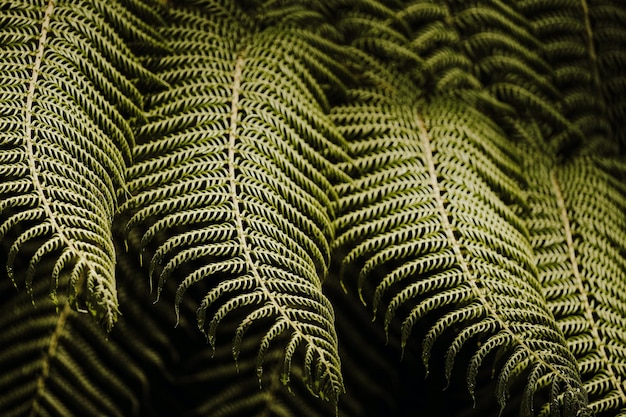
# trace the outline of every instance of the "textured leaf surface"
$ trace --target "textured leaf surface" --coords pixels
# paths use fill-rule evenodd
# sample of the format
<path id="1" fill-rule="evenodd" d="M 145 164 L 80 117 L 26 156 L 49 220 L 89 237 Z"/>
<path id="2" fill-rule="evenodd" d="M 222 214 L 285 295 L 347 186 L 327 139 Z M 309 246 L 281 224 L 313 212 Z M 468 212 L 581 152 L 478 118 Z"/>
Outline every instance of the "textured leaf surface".
<path id="1" fill-rule="evenodd" d="M 470 393 L 474 392 L 478 370 L 489 357 L 496 361 L 498 379 L 497 394 L 501 407 L 505 407 L 508 386 L 525 372 L 529 375 L 523 409 L 526 414 L 533 414 L 535 393 L 550 385 L 554 404 L 573 413 L 585 412 L 585 401 L 575 360 L 544 301 L 537 278 L 532 249 L 521 214 L 526 205 L 525 196 L 521 188 L 522 172 L 501 131 L 460 97 L 431 97 L 428 101 L 402 106 L 392 99 L 381 100 L 374 108 L 358 100 L 363 94 L 355 94 L 355 104 L 336 109 L 335 123 L 345 127 L 344 135 L 351 140 L 356 180 L 338 187 L 337 245 L 345 255 L 342 262 L 345 286 L 358 289 L 364 301 L 371 303 L 375 313 L 384 306 L 386 327 L 397 314 L 402 314 L 401 338 L 405 344 L 414 326 L 429 316 L 434 320 L 423 341 L 423 355 L 426 365 L 437 340 L 452 327 L 457 330 L 446 352 L 446 373 L 450 374 L 456 358 L 463 349 L 471 349 L 467 380 Z M 357 271 L 356 283 L 346 283 L 352 269 Z M 365 113 L 369 124 L 359 123 Z"/>
<path id="2" fill-rule="evenodd" d="M 616 412 L 624 408 L 626 401 L 624 388 L 625 368 L 623 328 L 624 294 L 626 263 L 625 251 L 626 235 L 624 185 L 613 176 L 609 165 L 603 167 L 603 161 L 589 158 L 580 158 L 560 167 L 549 168 L 545 158 L 537 157 L 529 172 L 533 172 L 531 201 L 533 214 L 529 225 L 537 255 L 537 260 L 540 276 L 548 304 L 565 336 L 570 349 L 576 356 L 584 386 L 590 397 L 590 405 L 595 413 Z"/>
<path id="3" fill-rule="evenodd" d="M 9 267 L 0 284 L 0 415 L 280 416 L 517 416 L 624 416 L 624 308 L 626 173 L 624 166 L 625 3 L 609 0 L 333 1 L 216 0 L 8 1 L 0 3 L 0 263 Z M 78 309 L 90 311 L 107 328 L 120 316 L 121 320 L 107 337 Z M 324 403 L 306 394 L 307 390 L 333 401 Z M 209 350 L 196 322 L 214 347 Z M 127 229 L 112 239 L 111 228 Z"/>
<path id="4" fill-rule="evenodd" d="M 267 326 L 259 343 L 257 373 L 262 376 L 264 358 L 282 334 L 288 334 L 281 378 L 285 384 L 290 380 L 293 356 L 302 353 L 304 381 L 313 393 L 334 401 L 343 389 L 332 308 L 320 289 L 330 261 L 329 242 L 333 235 L 330 202 L 333 197 L 330 180 L 341 175 L 331 161 L 344 157 L 340 145 L 341 139 L 323 112 L 318 95 L 323 91 L 306 67 L 323 62 L 324 52 L 307 40 L 307 33 L 287 27 L 262 30 L 243 25 L 248 18 L 242 11 L 221 9 L 212 14 L 209 8 L 179 8 L 170 10 L 171 27 L 163 35 L 174 53 L 152 60 L 149 64 L 171 87 L 149 97 L 149 123 L 138 133 L 142 141 L 135 150 L 136 164 L 129 170 L 129 187 L 134 196 L 125 207 L 136 210 L 127 227 L 146 225 L 142 240 L 144 247 L 154 246 L 156 252 L 150 260 L 150 270 L 158 279 L 157 291 L 185 265 L 193 265 L 192 271 L 178 278 L 177 307 L 188 288 L 205 279 L 212 283 L 198 310 L 199 325 L 214 347 L 217 326 L 231 313 L 241 310 L 246 313 L 234 331 L 233 355 L 237 358 L 243 338 L 257 325 Z"/>
<path id="5" fill-rule="evenodd" d="M 79 310 L 86 309 L 107 329 L 111 328 L 118 314 L 114 275 L 115 255 L 110 231 L 112 219 L 117 207 L 117 191 L 125 187 L 125 168 L 130 161 L 133 143 L 132 122 L 140 116 L 141 95 L 131 80 L 142 76 L 147 83 L 154 78 L 141 67 L 116 30 L 118 20 L 128 25 L 140 22 L 118 3 L 112 3 L 104 14 L 101 4 L 50 1 L 44 2 L 4 2 L 0 9 L 2 49 L 0 56 L 0 126 L 0 238 L 12 238 L 7 265 L 9 276 L 30 288 L 40 261 L 49 256 L 56 258 L 51 278 L 51 294 L 56 297 L 60 274 L 65 270 L 71 271 L 68 285 L 69 303 Z M 15 277 L 13 265 L 17 257 L 27 257 L 30 261 L 27 269 Z M 40 246 L 27 253 L 23 247 L 32 240 L 40 241 Z"/>
<path id="6" fill-rule="evenodd" d="M 559 129 L 552 134 L 551 141 L 568 145 L 560 148 L 562 153 L 569 153 L 573 144 L 584 142 L 587 146 L 591 143 L 600 150 L 609 152 L 617 146 L 624 147 L 624 137 L 621 126 L 624 108 L 624 66 L 618 63 L 624 63 L 624 43 L 626 39 L 624 26 L 625 10 L 623 5 L 614 2 L 578 0 L 541 2 L 534 0 L 521 1 L 519 7 L 528 20 L 535 35 L 542 43 L 542 48 L 538 50 L 553 67 L 552 75 L 553 83 L 560 91 L 562 98 L 558 104 L 563 114 L 573 126 L 566 129 Z"/>

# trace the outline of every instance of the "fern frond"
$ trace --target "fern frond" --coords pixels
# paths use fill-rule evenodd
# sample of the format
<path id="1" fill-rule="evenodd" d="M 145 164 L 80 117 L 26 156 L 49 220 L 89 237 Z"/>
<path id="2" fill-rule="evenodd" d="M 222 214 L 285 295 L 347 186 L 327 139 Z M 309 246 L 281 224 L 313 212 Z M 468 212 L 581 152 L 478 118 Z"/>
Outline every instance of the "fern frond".
<path id="1" fill-rule="evenodd" d="M 354 15 L 348 14 L 339 24 L 348 34 L 348 39 L 356 38 L 351 44 L 377 56 L 392 59 L 398 70 L 413 77 L 424 90 L 443 91 L 467 89 L 474 91 L 481 100 L 478 104 L 487 108 L 490 114 L 513 135 L 522 136 L 526 131 L 518 124 L 531 117 L 540 120 L 544 118 L 549 119 L 549 123 L 542 123 L 546 135 L 552 135 L 554 130 L 567 130 L 570 123 L 563 116 L 554 103 L 559 93 L 550 76 L 552 69 L 538 51 L 540 44 L 528 26 L 526 18 L 516 7 L 497 0 L 476 3 L 455 2 L 438 5 L 430 1 L 414 1 L 400 7 L 392 14 L 361 13 L 359 29 L 349 27 Z M 365 33 L 370 32 L 385 40 L 383 47 L 388 55 L 379 52 L 380 47 L 373 48 L 374 42 L 363 43 L 362 38 L 369 38 L 362 32 L 369 26 Z M 416 55 L 413 62 L 420 63 L 408 69 L 403 56 Z"/>
<path id="2" fill-rule="evenodd" d="M 568 346 L 576 357 L 585 389 L 589 394 L 590 406 L 596 414 L 623 412 L 626 408 L 626 393 L 624 386 L 626 363 L 623 328 L 626 303 L 623 295 L 626 288 L 626 221 L 623 215 L 626 209 L 626 189 L 623 183 L 602 167 L 602 162 L 591 158 L 579 158 L 561 166 L 550 164 L 548 158 L 537 157 L 537 153 L 530 151 L 536 157 L 528 172 L 533 173 L 531 187 L 531 204 L 533 216 L 529 220 L 529 227 L 537 254 L 538 269 L 548 304 L 567 340 Z"/>
<path id="3" fill-rule="evenodd" d="M 539 2 L 532 0 L 519 2 L 520 8 L 532 26 L 534 34 L 544 44 L 542 53 L 548 63 L 554 68 L 552 77 L 554 85 L 561 91 L 562 98 L 558 104 L 560 112 L 571 122 L 573 127 L 565 130 L 559 129 L 550 135 L 550 141 L 558 145 L 556 147 L 562 155 L 572 154 L 572 144 L 583 144 L 588 153 L 590 149 L 607 154 L 614 153 L 622 139 L 620 128 L 615 129 L 616 123 L 622 125 L 613 118 L 610 108 L 613 103 L 618 114 L 621 100 L 619 94 L 615 94 L 603 81 L 624 77 L 622 70 L 602 62 L 602 56 L 605 50 L 611 56 L 612 47 L 605 49 L 602 45 L 618 45 L 624 38 L 622 31 L 623 25 L 618 24 L 614 25 L 608 19 L 600 25 L 595 25 L 594 12 L 597 6 L 601 15 L 605 5 L 584 1 L 565 1 Z M 606 42 L 606 38 L 601 41 L 598 37 L 615 36 L 612 41 Z M 616 21 L 619 21 L 619 11 L 614 9 Z M 609 28 L 609 32 L 604 32 L 604 25 Z M 611 29 L 620 27 L 616 32 Z"/>
<path id="4" fill-rule="evenodd" d="M 111 222 L 117 208 L 117 193 L 125 187 L 125 167 L 129 164 L 134 140 L 132 130 L 135 121 L 142 118 L 141 95 L 133 83 L 138 77 L 148 82 L 156 79 L 139 64 L 137 57 L 127 47 L 117 28 L 137 21 L 120 3 L 75 5 L 52 0 L 43 2 L 5 2 L 0 11 L 2 22 L 0 37 L 4 39 L 0 63 L 3 69 L 0 84 L 2 133 L 0 143 L 0 238 L 11 240 L 6 268 L 14 282 L 24 281 L 29 292 L 40 262 L 49 257 L 57 259 L 51 278 L 51 294 L 56 299 L 61 272 L 71 270 L 68 286 L 69 303 L 80 310 L 87 309 L 107 330 L 111 328 L 118 314 L 114 275 L 115 253 L 111 237 Z M 13 263 L 18 256 L 30 259 L 26 270 L 14 270 Z M 40 246 L 27 252 L 24 245 L 34 240 L 40 241 Z M 127 31 L 132 38 L 143 32 L 141 24 L 136 30 Z"/>
<path id="5" fill-rule="evenodd" d="M 401 342 L 404 347 L 417 323 L 431 323 L 423 341 L 423 359 L 427 366 L 434 345 L 453 329 L 446 359 L 448 377 L 461 350 L 473 352 L 468 367 L 468 387 L 474 393 L 478 371 L 490 357 L 495 359 L 498 370 L 498 400 L 504 408 L 508 386 L 523 375 L 533 375 L 533 379 L 526 379 L 528 396 L 524 413 L 532 416 L 539 391 L 550 393 L 563 410 L 578 401 L 577 412 L 587 410 L 576 364 L 551 313 L 547 308 L 537 280 L 533 254 L 525 224 L 521 216 L 526 206 L 519 156 L 492 121 L 457 96 L 432 97 L 427 101 L 401 105 L 391 98 L 373 108 L 355 96 L 352 102 L 335 110 L 337 123 L 351 146 L 354 168 L 346 167 L 355 180 L 337 185 L 338 195 L 335 243 L 342 256 L 342 281 L 348 289 L 356 288 L 364 302 L 371 302 L 374 313 L 383 308 L 387 332 L 394 317 L 401 320 Z M 419 96 L 405 82 L 403 92 L 412 97 Z M 403 96 L 391 91 L 390 97 Z M 373 85 L 371 90 L 385 93 Z M 367 112 L 368 123 L 361 122 Z M 389 78 L 401 77 L 391 72 Z"/>
<path id="6" fill-rule="evenodd" d="M 206 280 L 212 283 L 198 310 L 198 323 L 215 349 L 216 330 L 232 313 L 244 312 L 234 332 L 233 355 L 237 358 L 241 345 L 256 326 L 267 326 L 258 343 L 257 374 L 262 376 L 264 359 L 287 334 L 282 382 L 289 383 L 292 359 L 302 352 L 305 384 L 314 394 L 335 401 L 343 389 L 332 308 L 320 290 L 329 265 L 333 190 L 330 182 L 345 177 L 332 163 L 346 158 L 341 147 L 342 138 L 329 121 L 315 95 L 322 93 L 312 63 L 323 64 L 330 59 L 298 29 L 291 30 L 289 26 L 260 29 L 238 25 L 229 26 L 231 33 L 221 33 L 233 15 L 218 3 L 202 2 L 195 7 L 174 7 L 170 10 L 171 26 L 162 33 L 173 53 L 154 59 L 153 68 L 172 87 L 149 97 L 148 124 L 138 132 L 143 143 L 136 146 L 134 166 L 129 169 L 129 187 L 133 197 L 122 207 L 133 212 L 127 228 L 143 227 L 142 245 L 156 249 L 149 268 L 158 279 L 158 291 L 187 264 L 192 270 L 177 281 L 176 310 L 188 289 Z M 209 13 L 213 7 L 223 10 L 224 15 Z"/>
<path id="7" fill-rule="evenodd" d="M 522 137 L 528 133 L 524 126 L 529 118 L 540 121 L 539 126 L 545 136 L 552 135 L 554 130 L 568 130 L 569 122 L 560 112 L 555 103 L 558 99 L 559 92 L 552 82 L 551 73 L 552 69 L 541 54 L 541 43 L 534 35 L 525 16 L 519 10 L 516 4 L 507 3 L 497 0 L 491 0 L 475 4 L 455 2 L 450 5 L 450 18 L 454 29 L 458 31 L 468 60 L 474 64 L 472 70 L 489 95 L 479 93 L 480 103 L 495 120 L 514 138 Z"/>
<path id="8" fill-rule="evenodd" d="M 463 53 L 460 45 L 458 33 L 452 25 L 448 8 L 441 5 L 435 5 L 430 1 L 411 2 L 403 8 L 394 4 L 395 8 L 387 7 L 383 2 L 365 0 L 351 3 L 351 11 L 342 13 L 338 25 L 339 29 L 346 34 L 346 39 L 349 44 L 376 57 L 384 62 L 391 60 L 399 71 L 410 76 L 417 84 L 435 92 L 453 89 L 479 88 L 480 84 L 472 73 L 472 64 Z"/>
<path id="9" fill-rule="evenodd" d="M 332 417 L 337 415 L 352 417 L 377 414 L 407 415 L 410 410 L 424 409 L 420 399 L 426 398 L 425 394 L 415 395 L 416 388 L 427 392 L 432 381 L 425 382 L 418 373 L 403 370 L 414 369 L 416 358 L 409 354 L 401 364 L 391 353 L 398 348 L 399 340 L 393 338 L 391 346 L 385 346 L 385 336 L 381 328 L 370 320 L 358 299 L 352 294 L 345 294 L 332 275 L 324 284 L 325 292 L 335 307 L 337 333 L 341 341 L 340 352 L 342 356 L 346 393 L 342 395 L 336 410 L 326 403 L 315 401 L 304 392 L 305 388 L 295 381 L 287 388 L 280 382 L 283 352 L 279 346 L 270 347 L 265 359 L 271 366 L 269 372 L 264 372 L 260 381 L 256 378 L 257 341 L 263 337 L 263 330 L 260 326 L 253 330 L 254 337 L 248 337 L 242 342 L 236 367 L 228 358 L 233 354 L 227 345 L 217 345 L 214 353 L 202 348 L 183 359 L 176 369 L 178 392 L 185 393 L 185 408 L 177 415 L 190 416 L 261 416 L 265 415 L 286 416 Z M 236 331 L 240 318 L 235 313 L 225 319 L 218 330 L 218 338 L 226 337 Z M 294 380 L 301 380 L 302 370 L 300 365 L 293 363 Z M 260 391 L 259 382 L 265 388 Z M 438 392 L 436 386 L 431 392 Z"/>
<path id="10" fill-rule="evenodd" d="M 249 337 L 241 343 L 236 367 L 229 359 L 232 355 L 232 349 L 227 345 L 218 345 L 213 352 L 201 349 L 181 362 L 176 370 L 178 375 L 177 386 L 180 391 L 187 393 L 188 398 L 180 415 L 187 416 L 204 416 L 221 417 L 246 415 L 259 417 L 264 415 L 287 416 L 299 415 L 313 417 L 334 415 L 335 411 L 330 404 L 317 401 L 305 393 L 306 388 L 301 384 L 291 382 L 287 388 L 282 374 L 284 351 L 277 345 L 272 346 L 265 356 L 264 361 L 270 370 L 257 376 L 258 356 L 258 341 L 264 337 L 264 330 L 259 326 L 252 332 L 254 337 Z M 226 319 L 218 331 L 219 336 L 225 336 L 235 331 L 241 318 L 235 313 Z M 290 372 L 300 381 L 304 379 L 302 367 L 294 364 Z M 287 344 L 288 335 L 284 334 L 279 338 Z"/>
<path id="11" fill-rule="evenodd" d="M 142 368 L 120 347 L 107 341 L 102 331 L 87 317 L 72 311 L 69 304 L 60 299 L 56 306 L 49 298 L 47 281 L 36 281 L 33 285 L 31 294 L 21 293 L 2 301 L 0 325 L 0 367 L 3 371 L 0 377 L 0 414 L 8 417 L 44 415 L 57 417 L 106 415 L 111 416 L 141 416 L 146 402 L 148 380 Z M 12 292 L 8 285 L 0 285 L 3 294 Z M 3 274 L 6 284 L 9 279 Z M 37 307 L 32 306 L 33 299 Z"/>

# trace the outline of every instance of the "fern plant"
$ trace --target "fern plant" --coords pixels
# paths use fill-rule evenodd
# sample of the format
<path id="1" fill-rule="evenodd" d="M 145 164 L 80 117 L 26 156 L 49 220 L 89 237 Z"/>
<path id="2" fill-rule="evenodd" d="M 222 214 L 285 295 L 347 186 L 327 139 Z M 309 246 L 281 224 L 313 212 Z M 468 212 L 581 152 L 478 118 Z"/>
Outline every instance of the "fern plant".
<path id="1" fill-rule="evenodd" d="M 261 321 L 274 320 L 260 343 L 258 371 L 260 378 L 263 359 L 275 339 L 285 332 L 291 335 L 285 349 L 283 380 L 290 379 L 292 356 L 302 344 L 307 385 L 317 395 L 335 400 L 343 389 L 332 308 L 320 288 L 329 268 L 333 213 L 329 203 L 334 191 L 330 180 L 343 176 L 330 162 L 345 158 L 340 136 L 323 112 L 324 99 L 317 79 L 303 71 L 312 60 L 325 61 L 322 52 L 310 46 L 300 29 L 279 25 L 257 30 L 236 10 L 220 10 L 216 4 L 203 8 L 183 8 L 169 12 L 169 28 L 162 34 L 173 41 L 166 43 L 170 51 L 163 57 L 151 57 L 146 65 L 170 85 L 167 89 L 148 97 L 148 121 L 137 134 L 146 140 L 136 146 L 134 166 L 128 170 L 128 187 L 133 196 L 122 208 L 135 211 L 126 228 L 147 222 L 141 241 L 144 249 L 163 235 L 163 242 L 155 242 L 155 252 L 150 261 L 150 274 L 158 274 L 158 290 L 185 263 L 194 263 L 194 269 L 180 280 L 176 296 L 176 309 L 188 288 L 201 280 L 220 280 L 204 297 L 198 311 L 198 323 L 214 346 L 217 326 L 235 309 L 249 310 L 235 331 L 233 351 L 235 358 L 247 330 Z M 176 230 L 185 224 L 187 230 Z"/>
<path id="2" fill-rule="evenodd" d="M 626 172 L 620 123 L 623 112 L 625 7 L 612 1 L 342 1 L 204 0 L 160 2 L 148 0 L 10 1 L 0 4 L 0 241 L 5 269 L 0 285 L 0 414 L 8 416 L 259 416 L 468 415 L 618 416 L 626 411 L 624 317 L 626 270 Z"/>

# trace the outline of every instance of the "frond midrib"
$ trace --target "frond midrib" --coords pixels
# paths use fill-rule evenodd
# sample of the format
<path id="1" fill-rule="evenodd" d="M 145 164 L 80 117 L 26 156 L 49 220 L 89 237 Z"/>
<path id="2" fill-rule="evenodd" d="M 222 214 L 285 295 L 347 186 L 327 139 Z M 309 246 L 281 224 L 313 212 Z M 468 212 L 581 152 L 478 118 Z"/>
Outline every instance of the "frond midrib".
<path id="1" fill-rule="evenodd" d="M 45 196 L 39 176 L 36 159 L 34 151 L 34 141 L 32 135 L 33 126 L 32 119 L 34 99 L 46 45 L 51 18 L 55 7 L 55 0 L 49 0 L 42 21 L 37 50 L 33 64 L 31 76 L 28 87 L 24 109 L 24 141 L 26 145 L 26 150 L 31 180 L 37 193 L 39 201 L 53 227 L 66 246 L 76 253 L 71 241 L 67 239 L 52 210 L 50 201 Z"/>

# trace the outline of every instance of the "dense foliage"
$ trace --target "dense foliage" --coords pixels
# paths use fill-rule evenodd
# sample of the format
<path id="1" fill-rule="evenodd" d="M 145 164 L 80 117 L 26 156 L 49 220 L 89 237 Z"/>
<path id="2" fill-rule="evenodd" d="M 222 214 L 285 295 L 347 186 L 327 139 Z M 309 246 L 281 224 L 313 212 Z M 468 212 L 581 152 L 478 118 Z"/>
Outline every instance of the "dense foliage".
<path id="1" fill-rule="evenodd" d="M 0 408 L 1 416 L 496 416 L 626 416 L 626 207 L 626 2 L 603 0 L 326 0 L 176 0 L 10 0 L 0 3 L 0 261 L 5 267 L 0 282 Z"/>

